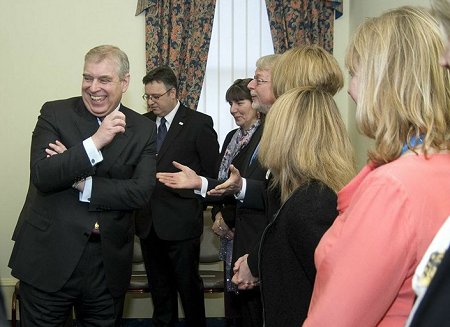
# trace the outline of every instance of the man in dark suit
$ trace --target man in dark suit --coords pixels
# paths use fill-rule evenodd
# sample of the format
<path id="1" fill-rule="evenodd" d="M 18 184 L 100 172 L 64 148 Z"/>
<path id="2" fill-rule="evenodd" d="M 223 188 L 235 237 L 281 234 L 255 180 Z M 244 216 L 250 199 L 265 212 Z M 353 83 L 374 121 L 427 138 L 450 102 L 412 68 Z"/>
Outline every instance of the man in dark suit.
<path id="1" fill-rule="evenodd" d="M 44 103 L 32 137 L 30 182 L 27 197 L 13 236 L 15 243 L 9 264 L 13 275 L 21 281 L 21 323 L 28 326 L 62 326 L 74 305 L 78 326 L 120 326 L 124 299 L 130 281 L 134 231 L 132 211 L 147 204 L 155 183 L 156 128 L 154 123 L 121 104 L 122 94 L 127 90 L 130 80 L 128 59 L 125 53 L 116 47 L 107 45 L 93 48 L 85 56 L 82 86 L 82 96 Z"/>
<path id="2" fill-rule="evenodd" d="M 147 208 L 136 214 L 137 235 L 141 238 L 142 249 L 154 306 L 153 326 L 173 326 L 178 319 L 178 306 L 177 293 L 179 293 L 184 311 L 186 325 L 193 327 L 206 326 L 203 286 L 199 273 L 200 237 L 203 230 L 203 202 L 190 190 L 172 190 L 158 182 Z M 198 173 L 208 176 L 214 176 L 218 155 L 218 142 L 211 117 L 186 107 L 177 100 L 177 79 L 170 67 L 157 67 L 149 72 L 143 79 L 145 90 L 144 98 L 147 102 L 149 113 L 144 114 L 158 125 L 158 140 L 157 171 L 174 171 L 172 161 L 177 161 L 189 166 Z"/>
<path id="3" fill-rule="evenodd" d="M 201 177 L 193 171 L 189 165 L 181 165 L 178 161 L 173 165 L 182 172 L 174 173 L 166 172 L 161 174 L 158 169 L 157 177 L 159 181 L 164 183 L 169 187 L 176 189 L 183 187 L 194 189 L 199 194 L 211 201 L 220 201 L 225 199 L 224 195 L 241 192 L 237 197 L 235 225 L 236 231 L 233 248 L 233 262 L 240 257 L 258 248 L 260 238 L 268 222 L 268 217 L 266 209 L 267 170 L 263 168 L 257 158 L 257 150 L 263 130 L 262 125 L 255 133 L 246 148 L 236 156 L 232 163 L 241 168 L 239 175 L 240 187 L 234 191 L 215 195 L 222 197 L 207 197 L 206 191 L 212 191 L 220 182 L 216 179 Z M 267 113 L 275 100 L 272 89 L 271 78 L 272 69 L 280 55 L 269 55 L 260 58 L 257 62 L 255 76 L 248 85 L 252 98 L 252 106 L 263 115 Z M 238 297 L 243 327 L 263 326 L 261 295 L 258 287 L 247 291 L 240 292 Z M 245 200 L 251 196 L 261 200 L 257 205 L 246 205 Z M 227 229 L 215 222 L 212 228 L 222 228 L 222 232 Z M 254 278 L 250 286 L 254 287 L 259 282 Z M 256 264 L 252 273 L 258 277 Z M 221 231 L 215 230 L 220 236 Z M 231 170 L 236 170 L 233 165 Z M 241 187 L 244 182 L 244 188 Z M 248 191 L 251 186 L 252 190 Z"/>

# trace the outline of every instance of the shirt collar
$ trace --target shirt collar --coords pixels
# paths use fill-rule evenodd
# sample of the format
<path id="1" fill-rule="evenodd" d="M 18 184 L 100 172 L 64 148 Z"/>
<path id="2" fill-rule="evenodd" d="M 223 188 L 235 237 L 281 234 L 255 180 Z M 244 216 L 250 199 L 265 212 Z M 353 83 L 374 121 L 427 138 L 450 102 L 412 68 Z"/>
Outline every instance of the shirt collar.
<path id="1" fill-rule="evenodd" d="M 180 106 L 180 103 L 177 99 L 177 103 L 173 110 L 172 110 L 165 116 L 164 117 L 166 120 L 166 124 L 168 128 L 169 128 Z M 158 126 L 159 126 L 161 119 L 161 117 L 157 117 L 156 122 Z"/>

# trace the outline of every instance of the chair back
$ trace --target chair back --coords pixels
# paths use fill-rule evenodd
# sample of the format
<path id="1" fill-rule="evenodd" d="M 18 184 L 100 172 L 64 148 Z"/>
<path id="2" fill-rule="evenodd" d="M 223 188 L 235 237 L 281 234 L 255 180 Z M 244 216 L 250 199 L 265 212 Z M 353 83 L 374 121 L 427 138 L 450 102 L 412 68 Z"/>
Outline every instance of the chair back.
<path id="1" fill-rule="evenodd" d="M 212 228 L 212 223 L 210 217 L 205 217 L 204 219 L 209 221 L 209 223 L 205 222 L 203 229 L 203 233 L 201 237 L 200 254 L 200 263 L 212 263 L 220 261 L 219 257 L 220 245 L 220 240 L 218 236 L 213 233 Z"/>
<path id="2" fill-rule="evenodd" d="M 212 226 L 211 211 L 208 207 L 204 212 L 204 220 L 203 233 L 201 237 L 200 254 L 200 264 L 204 267 L 199 271 L 204 285 L 204 292 L 209 293 L 224 292 L 224 281 L 223 264 L 221 260 L 219 259 L 220 243 L 219 237 L 216 236 L 212 230 Z M 218 269 L 217 267 L 218 263 L 220 263 Z"/>
<path id="3" fill-rule="evenodd" d="M 135 235 L 134 242 L 133 254 L 132 265 L 132 274 L 128 291 L 130 293 L 145 293 L 149 292 L 149 286 L 147 277 L 145 267 L 140 241 L 140 239 Z"/>

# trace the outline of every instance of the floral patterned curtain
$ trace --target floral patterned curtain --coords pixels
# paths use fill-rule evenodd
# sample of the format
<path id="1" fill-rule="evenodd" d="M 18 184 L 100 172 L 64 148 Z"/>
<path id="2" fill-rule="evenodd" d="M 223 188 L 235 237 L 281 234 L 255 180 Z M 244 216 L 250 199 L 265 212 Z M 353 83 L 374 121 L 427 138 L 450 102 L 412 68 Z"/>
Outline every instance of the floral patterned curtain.
<path id="1" fill-rule="evenodd" d="M 216 0 L 198 1 L 168 0 L 138 0 L 136 16 L 145 11 L 146 31 L 146 67 L 148 71 L 155 67 L 162 65 L 168 65 L 174 70 L 179 82 L 179 98 L 186 106 L 196 109 L 198 102 L 203 82 L 208 54 L 214 16 Z"/>
<path id="2" fill-rule="evenodd" d="M 333 35 L 334 19 L 342 16 L 342 0 L 333 1 L 329 0 L 266 0 L 266 4 L 268 13 L 275 53 L 281 53 L 294 46 L 304 44 L 317 44 L 331 52 L 333 51 Z"/>

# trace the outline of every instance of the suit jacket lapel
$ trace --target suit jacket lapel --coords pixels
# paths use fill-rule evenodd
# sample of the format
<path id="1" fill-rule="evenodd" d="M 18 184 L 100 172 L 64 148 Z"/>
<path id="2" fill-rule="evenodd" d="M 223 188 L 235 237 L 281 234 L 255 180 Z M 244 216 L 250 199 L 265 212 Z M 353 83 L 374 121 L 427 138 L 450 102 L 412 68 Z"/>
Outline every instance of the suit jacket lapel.
<path id="1" fill-rule="evenodd" d="M 80 96 L 79 104 L 75 108 L 75 112 L 78 116 L 78 119 L 75 119 L 75 123 L 80 133 L 83 140 L 88 138 L 92 136 L 97 130 L 99 126 L 97 118 L 90 113 L 85 106 Z"/>

